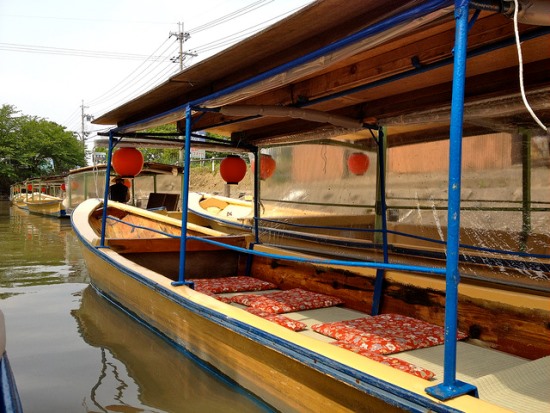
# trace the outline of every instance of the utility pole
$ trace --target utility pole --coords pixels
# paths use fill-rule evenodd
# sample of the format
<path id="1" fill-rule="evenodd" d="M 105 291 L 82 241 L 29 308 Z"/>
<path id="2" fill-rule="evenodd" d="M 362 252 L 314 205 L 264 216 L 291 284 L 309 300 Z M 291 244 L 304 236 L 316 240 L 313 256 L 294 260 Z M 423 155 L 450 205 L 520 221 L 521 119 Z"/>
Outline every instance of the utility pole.
<path id="1" fill-rule="evenodd" d="M 92 115 L 86 114 L 85 113 L 85 109 L 89 108 L 88 107 L 84 105 L 84 101 L 82 99 L 81 110 L 81 135 L 80 135 L 83 147 L 86 148 L 85 143 L 87 136 L 88 132 L 85 131 L 85 121 L 91 122 L 94 118 Z"/>
<path id="2" fill-rule="evenodd" d="M 180 71 L 183 71 L 183 63 L 186 56 L 197 56 L 197 52 L 183 52 L 183 44 L 190 38 L 190 34 L 184 31 L 184 22 L 178 22 L 178 33 L 170 32 L 169 37 L 175 36 L 179 42 L 179 56 L 169 59 L 174 63 L 179 62 L 179 67 Z M 180 149 L 178 159 L 179 157 L 179 164 L 183 166 L 184 160 L 184 153 L 183 149 Z"/>
<path id="3" fill-rule="evenodd" d="M 179 43 L 179 56 L 173 57 L 170 60 L 174 63 L 179 62 L 180 70 L 181 72 L 183 69 L 183 63 L 186 56 L 197 56 L 197 52 L 189 52 L 191 51 L 185 52 L 183 50 L 183 44 L 190 38 L 190 34 L 184 31 L 184 22 L 178 22 L 178 32 L 170 32 L 169 37 L 175 36 Z"/>

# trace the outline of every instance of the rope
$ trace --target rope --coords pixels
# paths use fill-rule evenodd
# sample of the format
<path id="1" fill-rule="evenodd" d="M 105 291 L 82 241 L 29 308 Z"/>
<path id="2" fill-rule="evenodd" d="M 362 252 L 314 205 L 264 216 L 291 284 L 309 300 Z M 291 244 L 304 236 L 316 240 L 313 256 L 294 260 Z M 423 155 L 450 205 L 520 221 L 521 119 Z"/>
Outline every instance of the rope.
<path id="1" fill-rule="evenodd" d="M 526 108 L 536 122 L 542 129 L 548 133 L 548 129 L 536 115 L 527 100 L 525 92 L 523 76 L 523 61 L 520 40 L 518 25 L 518 15 L 519 7 L 518 0 L 514 0 L 515 7 L 514 8 L 513 23 L 514 21 L 514 30 L 518 55 L 519 65 L 519 77 L 520 87 L 522 99 Z"/>

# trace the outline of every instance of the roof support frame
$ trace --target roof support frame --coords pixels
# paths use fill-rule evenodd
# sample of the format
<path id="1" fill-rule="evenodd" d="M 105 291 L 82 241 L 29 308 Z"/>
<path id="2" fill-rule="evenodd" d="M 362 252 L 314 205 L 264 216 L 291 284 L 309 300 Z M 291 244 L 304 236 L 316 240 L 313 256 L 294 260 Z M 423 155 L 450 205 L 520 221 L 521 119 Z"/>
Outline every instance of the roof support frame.
<path id="1" fill-rule="evenodd" d="M 272 77 L 300 67 L 309 62 L 345 48 L 358 42 L 364 40 L 407 22 L 413 21 L 418 18 L 424 18 L 428 14 L 444 9 L 452 4 L 451 0 L 429 0 L 412 8 L 368 27 L 344 38 L 316 50 L 292 61 L 281 65 L 208 95 L 179 106 L 172 109 L 136 122 L 114 128 L 117 133 L 126 133 L 185 118 L 185 113 L 188 107 L 204 106 L 211 107 L 224 106 L 216 102 L 221 98 L 225 98 L 237 92 L 241 92 L 250 86 L 263 82 Z"/>

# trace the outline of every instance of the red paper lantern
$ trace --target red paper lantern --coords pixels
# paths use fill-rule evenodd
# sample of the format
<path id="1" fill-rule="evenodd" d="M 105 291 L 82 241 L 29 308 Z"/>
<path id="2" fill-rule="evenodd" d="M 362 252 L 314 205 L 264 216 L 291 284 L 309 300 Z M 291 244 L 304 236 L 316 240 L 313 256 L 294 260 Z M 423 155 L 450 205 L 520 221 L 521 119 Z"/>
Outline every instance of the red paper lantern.
<path id="1" fill-rule="evenodd" d="M 246 163 L 243 159 L 238 156 L 234 155 L 229 155 L 220 163 L 220 173 L 222 177 L 227 184 L 238 184 L 244 177 L 246 173 Z"/>
<path id="2" fill-rule="evenodd" d="M 42 193 L 46 193 L 46 187 L 42 187 L 41 190 Z"/>
<path id="3" fill-rule="evenodd" d="M 260 161 L 260 180 L 266 180 L 272 176 L 276 169 L 276 162 L 272 156 L 267 154 L 261 154 Z M 255 164 L 256 163 L 252 162 L 251 167 L 252 172 L 254 172 Z"/>
<path id="4" fill-rule="evenodd" d="M 66 186 L 64 182 L 60 187 L 61 191 L 66 191 Z"/>
<path id="5" fill-rule="evenodd" d="M 363 175 L 368 169 L 370 161 L 366 154 L 359 152 L 351 154 L 348 158 L 347 162 L 348 168 L 350 172 L 356 175 Z"/>
<path id="6" fill-rule="evenodd" d="M 129 148 L 121 148 L 116 151 L 113 155 L 112 159 L 112 163 L 117 175 L 124 176 L 135 176 L 139 174 L 143 168 L 144 160 L 142 153 L 138 149 L 127 147 Z"/>
<path id="7" fill-rule="evenodd" d="M 33 190 L 33 186 L 32 184 L 28 184 L 27 186 L 27 190 L 30 192 L 34 191 Z"/>

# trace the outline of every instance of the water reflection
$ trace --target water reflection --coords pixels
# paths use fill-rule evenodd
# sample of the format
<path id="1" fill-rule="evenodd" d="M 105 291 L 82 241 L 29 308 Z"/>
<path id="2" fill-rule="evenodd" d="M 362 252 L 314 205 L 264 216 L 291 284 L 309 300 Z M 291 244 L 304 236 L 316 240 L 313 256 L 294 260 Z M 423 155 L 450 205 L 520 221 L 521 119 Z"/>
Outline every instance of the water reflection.
<path id="1" fill-rule="evenodd" d="M 199 411 L 250 412 L 270 412 L 270 408 L 235 385 L 195 362 L 123 313 L 101 297 L 88 285 L 88 275 L 76 238 L 67 220 L 30 215 L 0 201 L 0 307 L 5 312 L 8 334 L 7 347 L 25 412 L 195 412 Z"/>
<path id="2" fill-rule="evenodd" d="M 87 407 L 93 406 L 100 411 L 122 411 L 126 412 L 139 411 L 140 406 L 145 405 L 162 411 L 181 412 L 213 411 L 242 412 L 270 411 L 267 407 L 247 395 L 243 390 L 239 391 L 230 383 L 224 380 L 213 380 L 211 371 L 186 357 L 155 334 L 141 326 L 127 315 L 110 304 L 91 288 L 83 290 L 81 307 L 72 313 L 79 325 L 80 334 L 89 345 L 99 348 L 101 352 L 101 367 L 98 372 L 98 380 L 86 400 Z"/>
<path id="3" fill-rule="evenodd" d="M 0 287 L 8 287 L 53 284 L 68 282 L 88 282 L 87 271 L 83 260 L 76 246 L 76 239 L 68 220 L 64 219 L 44 217 L 30 214 L 15 207 L 10 207 L 8 202 L 0 202 L 0 250 L 3 256 L 0 266 Z"/>

